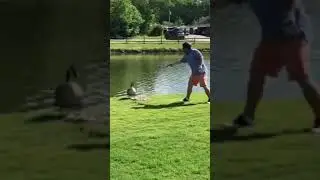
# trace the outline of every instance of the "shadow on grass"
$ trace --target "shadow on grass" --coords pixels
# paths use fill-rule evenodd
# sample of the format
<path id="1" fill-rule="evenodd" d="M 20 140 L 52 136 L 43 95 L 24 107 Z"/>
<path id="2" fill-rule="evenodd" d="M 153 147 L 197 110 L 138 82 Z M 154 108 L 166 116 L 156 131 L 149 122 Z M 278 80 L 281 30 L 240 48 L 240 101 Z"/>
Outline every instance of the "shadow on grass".
<path id="1" fill-rule="evenodd" d="M 90 121 L 82 118 L 67 118 L 66 115 L 58 114 L 40 114 L 42 115 L 34 116 L 25 120 L 24 122 L 27 123 L 45 123 L 58 121 L 63 122 L 75 124 L 81 124 Z"/>
<path id="2" fill-rule="evenodd" d="M 131 98 L 129 97 L 124 97 L 117 99 L 120 101 L 128 100 L 131 100 Z"/>
<path id="3" fill-rule="evenodd" d="M 91 138 L 109 138 L 109 134 L 105 132 L 92 131 L 92 130 L 88 132 L 88 137 Z"/>
<path id="4" fill-rule="evenodd" d="M 80 151 L 85 152 L 95 150 L 103 150 L 110 149 L 110 144 L 105 142 L 103 143 L 83 143 L 73 144 L 66 147 L 67 149 L 72 150 Z M 81 127 L 80 132 L 85 133 L 88 135 L 88 138 L 92 138 L 107 139 L 105 138 L 109 139 L 109 133 L 96 131 L 92 130 L 86 131 L 82 128 Z"/>
<path id="5" fill-rule="evenodd" d="M 62 108 L 55 106 L 57 105 L 51 102 L 49 103 L 43 103 L 40 101 L 35 101 L 35 105 L 26 105 L 18 110 L 18 112 L 29 112 L 42 110 L 52 108 L 62 109 L 71 110 L 79 110 L 87 108 L 101 104 L 104 104 L 105 102 L 105 98 L 103 95 L 99 94 L 100 96 L 99 98 L 95 98 L 93 101 L 89 102 L 84 102 L 83 105 L 77 107 L 69 108 Z"/>
<path id="6" fill-rule="evenodd" d="M 69 146 L 67 146 L 67 149 L 75 150 L 80 151 L 84 151 L 101 150 L 110 149 L 110 147 L 109 143 L 87 143 L 82 144 L 73 144 Z"/>
<path id="7" fill-rule="evenodd" d="M 210 134 L 210 142 L 213 143 L 222 143 L 230 141 L 247 141 L 260 140 L 273 138 L 279 136 L 285 135 L 289 135 L 302 134 L 311 132 L 311 128 L 297 129 L 299 130 L 288 129 L 278 132 L 275 133 L 259 132 L 250 133 L 246 135 L 241 135 L 236 128 L 228 127 L 223 127 L 219 128 L 211 129 Z"/>
<path id="8" fill-rule="evenodd" d="M 131 107 L 134 109 L 155 109 L 172 108 L 184 106 L 190 106 L 202 104 L 206 104 L 204 103 L 190 103 L 178 102 L 174 102 L 172 103 L 166 104 L 152 105 L 148 104 L 144 104 L 140 103 L 139 105 L 143 105 L 144 106 Z"/>
<path id="9" fill-rule="evenodd" d="M 25 120 L 26 123 L 43 123 L 47 122 L 60 121 L 64 119 L 65 119 L 66 116 L 65 115 L 49 114 L 42 114 L 44 115 L 35 116 Z"/>
<path id="10" fill-rule="evenodd" d="M 27 105 L 18 109 L 18 112 L 28 112 L 40 110 L 47 109 L 51 107 L 52 107 L 52 103 L 40 103 L 38 101 L 36 105 Z"/>

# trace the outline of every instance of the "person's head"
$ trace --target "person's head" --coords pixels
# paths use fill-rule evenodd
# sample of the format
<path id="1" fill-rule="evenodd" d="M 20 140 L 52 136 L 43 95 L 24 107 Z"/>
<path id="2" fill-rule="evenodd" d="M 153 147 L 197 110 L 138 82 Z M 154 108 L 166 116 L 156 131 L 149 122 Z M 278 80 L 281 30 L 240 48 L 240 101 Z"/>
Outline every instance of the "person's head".
<path id="1" fill-rule="evenodd" d="M 192 47 L 191 43 L 187 42 L 184 42 L 182 45 L 183 51 L 186 55 Z"/>

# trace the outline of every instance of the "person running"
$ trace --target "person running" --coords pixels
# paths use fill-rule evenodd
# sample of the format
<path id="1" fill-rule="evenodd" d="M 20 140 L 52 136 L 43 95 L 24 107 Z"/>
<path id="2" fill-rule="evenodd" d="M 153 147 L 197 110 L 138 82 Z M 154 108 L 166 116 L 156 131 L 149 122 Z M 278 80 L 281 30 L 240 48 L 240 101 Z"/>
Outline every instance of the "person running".
<path id="1" fill-rule="evenodd" d="M 182 100 L 185 102 L 188 102 L 190 98 L 192 92 L 193 86 L 197 86 L 199 84 L 204 90 L 208 98 L 208 103 L 210 103 L 210 90 L 207 85 L 207 80 L 206 73 L 207 69 L 204 63 L 204 61 L 203 54 L 198 50 L 194 48 L 193 49 L 191 44 L 187 42 L 186 42 L 182 44 L 183 52 L 184 50 L 184 55 L 182 59 L 181 60 L 174 63 L 167 65 L 171 66 L 182 63 L 188 63 L 191 69 L 191 75 L 188 82 L 187 93 L 186 97 Z"/>
<path id="2" fill-rule="evenodd" d="M 288 79 L 297 83 L 301 89 L 305 98 L 312 110 L 314 115 L 313 132 L 320 132 L 320 94 L 308 73 L 308 69 L 310 50 L 310 41 L 311 37 L 309 20 L 307 15 L 304 10 L 304 6 L 300 0 L 248 0 L 252 10 L 256 16 L 260 24 L 262 31 L 262 38 L 258 46 L 255 50 L 251 64 L 249 79 L 247 87 L 247 100 L 243 112 L 233 120 L 233 125 L 238 128 L 252 126 L 255 116 L 256 109 L 263 95 L 264 85 L 265 85 L 267 76 L 273 77 L 277 77 L 280 70 L 285 67 L 288 74 Z M 217 1 L 215 5 L 219 4 Z"/>

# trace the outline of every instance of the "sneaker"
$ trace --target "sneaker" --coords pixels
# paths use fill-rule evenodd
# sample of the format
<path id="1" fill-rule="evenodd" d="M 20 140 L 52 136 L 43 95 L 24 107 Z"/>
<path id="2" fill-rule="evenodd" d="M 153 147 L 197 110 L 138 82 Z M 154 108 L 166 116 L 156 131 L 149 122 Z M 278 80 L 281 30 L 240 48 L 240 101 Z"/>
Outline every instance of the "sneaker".
<path id="1" fill-rule="evenodd" d="M 185 97 L 183 100 L 183 102 L 189 102 L 189 99 Z"/>
<path id="2" fill-rule="evenodd" d="M 207 102 L 208 103 L 210 103 L 210 97 Z"/>
<path id="3" fill-rule="evenodd" d="M 241 114 L 242 115 L 239 115 L 235 120 L 234 118 L 233 125 L 240 128 L 243 127 L 249 127 L 253 126 L 253 119 L 246 117 Z"/>
<path id="4" fill-rule="evenodd" d="M 312 132 L 316 133 L 320 133 L 320 118 L 316 118 L 314 121 L 314 126 L 313 124 Z"/>

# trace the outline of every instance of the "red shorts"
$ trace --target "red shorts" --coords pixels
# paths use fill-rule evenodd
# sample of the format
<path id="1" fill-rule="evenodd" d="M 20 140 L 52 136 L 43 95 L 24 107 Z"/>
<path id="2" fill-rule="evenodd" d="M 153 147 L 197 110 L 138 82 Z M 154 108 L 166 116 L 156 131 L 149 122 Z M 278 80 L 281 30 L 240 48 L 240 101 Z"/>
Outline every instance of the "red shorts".
<path id="1" fill-rule="evenodd" d="M 295 80 L 308 77 L 308 73 L 307 73 L 309 62 L 309 44 L 304 40 L 289 40 L 291 41 L 273 42 L 261 42 L 254 52 L 253 59 L 251 65 L 250 72 L 262 73 L 265 75 L 273 77 L 277 77 L 282 68 L 285 67 L 288 73 L 289 80 Z"/>
<path id="2" fill-rule="evenodd" d="M 203 87 L 207 86 L 206 80 L 207 80 L 206 74 L 202 74 L 204 75 L 191 75 L 189 81 L 190 84 L 191 82 L 193 86 L 197 86 L 199 83 L 201 87 Z"/>

